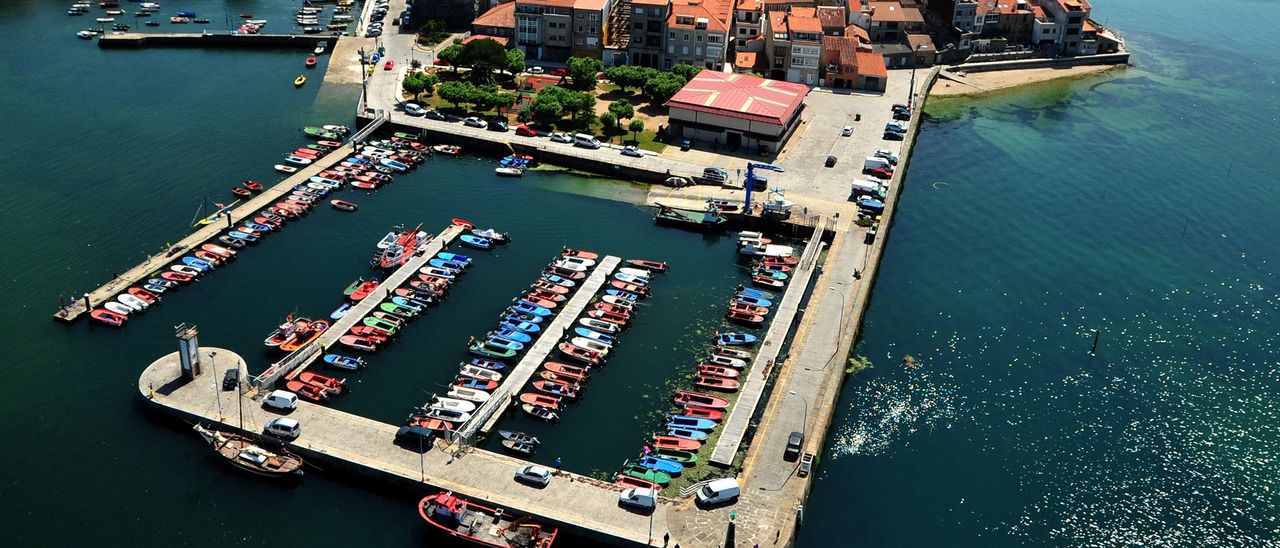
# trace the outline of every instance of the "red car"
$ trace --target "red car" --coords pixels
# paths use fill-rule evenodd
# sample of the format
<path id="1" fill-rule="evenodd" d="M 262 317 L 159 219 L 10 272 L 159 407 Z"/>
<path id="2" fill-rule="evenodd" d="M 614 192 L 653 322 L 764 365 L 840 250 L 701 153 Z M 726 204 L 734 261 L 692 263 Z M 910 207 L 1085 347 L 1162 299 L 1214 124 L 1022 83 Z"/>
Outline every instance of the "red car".
<path id="1" fill-rule="evenodd" d="M 567 69 L 562 67 L 558 67 L 553 69 L 548 72 L 549 75 L 562 77 L 567 75 Z"/>
<path id="2" fill-rule="evenodd" d="M 433 62 L 434 65 L 439 66 L 450 66 L 450 63 L 446 61 L 439 59 L 435 59 Z"/>
<path id="3" fill-rule="evenodd" d="M 876 168 L 870 172 L 871 176 L 881 179 L 891 179 L 893 176 L 893 171 L 882 168 Z"/>
<path id="4" fill-rule="evenodd" d="M 393 70 L 394 66 L 394 60 L 390 59 L 388 59 L 384 65 L 384 70 L 388 71 Z"/>
<path id="5" fill-rule="evenodd" d="M 531 129 L 526 125 L 519 125 L 515 130 L 517 135 L 533 137 L 537 137 L 538 135 L 536 131 Z"/>

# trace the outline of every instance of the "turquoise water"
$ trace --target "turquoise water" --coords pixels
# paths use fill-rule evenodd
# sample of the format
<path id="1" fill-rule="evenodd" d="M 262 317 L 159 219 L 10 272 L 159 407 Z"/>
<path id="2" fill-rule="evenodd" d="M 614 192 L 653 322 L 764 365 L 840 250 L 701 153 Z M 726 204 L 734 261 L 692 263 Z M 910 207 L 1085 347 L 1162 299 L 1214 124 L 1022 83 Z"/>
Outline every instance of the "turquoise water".
<path id="1" fill-rule="evenodd" d="M 1276 53 L 1253 40 L 1279 9 L 1267 2 L 1222 2 L 1215 9 L 1251 14 L 1228 32 L 1211 19 L 1159 8 L 1157 2 L 1096 2 L 1095 13 L 1126 32 L 1137 66 L 1114 76 L 1041 86 L 965 104 L 932 100 L 928 108 L 935 117 L 920 136 L 858 351 L 872 359 L 876 368 L 847 382 L 809 509 L 801 546 L 829 546 L 834 533 L 856 546 L 999 546 L 1028 545 L 1149 546 L 1272 545 L 1280 536 L 1277 519 L 1280 326 L 1276 234 L 1280 195 L 1275 191 L 1277 132 Z M 1089 356 L 1095 329 L 1101 330 L 1097 356 Z"/>

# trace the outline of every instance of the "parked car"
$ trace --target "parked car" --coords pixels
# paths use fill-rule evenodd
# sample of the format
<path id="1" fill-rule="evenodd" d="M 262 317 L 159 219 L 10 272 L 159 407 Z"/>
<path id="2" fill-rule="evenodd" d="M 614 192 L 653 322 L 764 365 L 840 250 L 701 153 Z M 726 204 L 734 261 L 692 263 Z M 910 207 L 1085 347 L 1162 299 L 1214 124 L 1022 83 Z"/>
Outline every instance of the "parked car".
<path id="1" fill-rule="evenodd" d="M 509 131 L 509 126 L 505 121 L 497 120 L 487 121 L 486 129 L 497 132 L 505 132 Z"/>
<path id="2" fill-rule="evenodd" d="M 877 156 L 872 156 L 864 158 L 864 165 L 862 169 L 863 173 L 869 173 L 873 170 L 879 168 L 883 168 L 887 170 L 892 170 L 892 164 L 885 158 Z"/>
<path id="3" fill-rule="evenodd" d="M 681 151 L 687 151 L 691 149 L 692 145 L 692 140 L 687 138 L 681 141 L 680 148 Z"/>
<path id="4" fill-rule="evenodd" d="M 373 38 L 381 36 L 382 32 L 380 29 L 371 29 L 366 32 L 366 37 Z"/>
<path id="5" fill-rule="evenodd" d="M 634 157 L 643 157 L 644 155 L 637 147 L 633 146 L 626 146 L 621 149 L 621 154 Z"/>
<path id="6" fill-rule="evenodd" d="M 853 126 L 849 125 L 846 125 L 842 130 L 841 135 L 844 136 L 851 136 L 853 133 Z"/>
<path id="7" fill-rule="evenodd" d="M 619 498 L 619 503 L 626 506 L 630 506 L 645 510 L 651 510 L 657 507 L 658 493 L 656 489 L 648 488 L 630 488 L 621 492 Z"/>
<path id="8" fill-rule="evenodd" d="M 264 406 L 278 410 L 287 411 L 297 408 L 298 398 L 294 393 L 284 390 L 275 390 L 268 395 L 263 401 Z"/>
<path id="9" fill-rule="evenodd" d="M 825 161 L 825 167 L 830 168 L 834 167 L 839 159 L 833 155 L 828 155 Z"/>
<path id="10" fill-rule="evenodd" d="M 887 149 L 877 149 L 874 154 L 875 157 L 879 157 L 888 160 L 890 164 L 897 165 L 899 158 L 897 154 Z"/>
<path id="11" fill-rule="evenodd" d="M 489 124 L 485 121 L 477 117 L 469 117 L 464 120 L 464 124 L 467 126 L 479 128 L 485 128 Z"/>
<path id="12" fill-rule="evenodd" d="M 600 141 L 592 135 L 580 133 L 574 135 L 573 140 L 574 145 L 580 147 L 592 149 L 599 149 L 601 145 Z"/>
<path id="13" fill-rule="evenodd" d="M 528 69 L 529 74 L 545 74 L 545 69 L 540 66 L 533 66 Z"/>
<path id="14" fill-rule="evenodd" d="M 393 59 L 388 59 L 385 63 L 383 68 L 387 71 L 393 70 L 395 63 Z"/>
<path id="15" fill-rule="evenodd" d="M 422 107 L 415 103 L 405 103 L 403 107 L 404 112 L 412 116 L 421 116 L 425 115 L 427 111 Z"/>
<path id="16" fill-rule="evenodd" d="M 543 486 L 547 486 L 551 480 L 552 472 L 550 469 L 537 465 L 527 465 L 516 470 L 515 475 L 516 480 Z"/>
<path id="17" fill-rule="evenodd" d="M 793 461 L 799 458 L 804 441 L 804 436 L 802 432 L 798 431 L 794 431 L 789 434 L 784 453 L 784 460 Z"/>
<path id="18" fill-rule="evenodd" d="M 516 127 L 515 131 L 517 135 L 533 137 L 537 137 L 538 133 L 534 130 L 523 124 Z"/>
<path id="19" fill-rule="evenodd" d="M 564 143 L 573 143 L 573 138 L 570 134 L 559 132 L 554 132 L 549 135 L 551 141 L 555 142 Z"/>
<path id="20" fill-rule="evenodd" d="M 905 134 L 889 131 L 885 131 L 882 137 L 884 140 L 901 141 L 905 139 Z"/>
<path id="21" fill-rule="evenodd" d="M 698 502 L 704 505 L 713 505 L 731 501 L 737 499 L 740 494 L 740 487 L 736 480 L 732 478 L 723 478 L 711 481 L 702 487 L 697 491 L 696 498 Z"/>
<path id="22" fill-rule="evenodd" d="M 406 448 L 413 450 L 417 450 L 420 448 L 424 451 L 432 447 L 435 441 L 435 431 L 419 426 L 402 426 L 397 432 L 395 436 L 395 442 Z"/>
<path id="23" fill-rule="evenodd" d="M 240 372 L 239 367 L 227 369 L 224 374 L 222 386 L 222 391 L 228 391 L 235 390 L 239 382 Z"/>
<path id="24" fill-rule="evenodd" d="M 871 170 L 870 174 L 874 177 L 887 180 L 893 178 L 893 171 L 883 168 L 876 168 Z"/>
<path id="25" fill-rule="evenodd" d="M 553 76 L 558 76 L 560 77 L 567 76 L 567 69 L 563 67 L 557 67 L 548 72 Z"/>
<path id="26" fill-rule="evenodd" d="M 436 59 L 433 61 L 433 65 L 440 66 L 450 66 L 450 63 L 441 59 Z"/>
<path id="27" fill-rule="evenodd" d="M 286 439 L 295 439 L 301 434 L 301 425 L 297 420 L 286 417 L 277 417 L 266 423 L 264 427 L 264 433 Z"/>
<path id="28" fill-rule="evenodd" d="M 893 119 L 901 121 L 907 121 L 911 119 L 911 112 L 904 110 L 895 110 L 893 114 Z"/>
<path id="29" fill-rule="evenodd" d="M 447 119 L 444 113 L 434 109 L 425 111 L 425 117 L 429 119 L 441 121 L 445 121 Z"/>
<path id="30" fill-rule="evenodd" d="M 703 175 L 704 178 L 715 182 L 724 182 L 728 180 L 728 174 L 724 169 L 713 167 L 704 168 Z"/>
<path id="31" fill-rule="evenodd" d="M 908 129 L 906 125 L 898 121 L 893 121 L 886 124 L 885 129 L 887 131 L 891 131 L 901 133 L 905 133 Z"/>

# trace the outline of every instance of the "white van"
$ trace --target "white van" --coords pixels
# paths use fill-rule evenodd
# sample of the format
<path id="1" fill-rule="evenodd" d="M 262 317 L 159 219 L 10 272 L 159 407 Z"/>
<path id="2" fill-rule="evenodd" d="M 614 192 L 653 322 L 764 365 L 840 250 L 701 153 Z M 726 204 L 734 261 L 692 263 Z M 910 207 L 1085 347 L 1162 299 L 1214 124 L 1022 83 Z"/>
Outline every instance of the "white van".
<path id="1" fill-rule="evenodd" d="M 737 481 L 732 478 L 723 478 L 712 481 L 700 488 L 697 492 L 696 497 L 698 502 L 705 505 L 712 505 L 735 500 L 740 494 L 740 487 Z"/>
<path id="2" fill-rule="evenodd" d="M 851 194 L 856 195 L 861 195 L 865 194 L 880 197 L 884 195 L 886 189 L 877 183 L 869 181 L 853 181 L 851 184 Z"/>
<path id="3" fill-rule="evenodd" d="M 285 417 L 277 417 L 266 423 L 264 427 L 264 432 L 268 434 L 288 439 L 295 439 L 301 434 L 301 425 L 297 420 Z"/>
<path id="4" fill-rule="evenodd" d="M 649 510 L 656 508 L 658 494 L 657 490 L 649 488 L 632 488 L 624 490 L 620 495 L 619 500 L 620 504 L 631 506 L 642 509 Z"/>
<path id="5" fill-rule="evenodd" d="M 584 134 L 580 133 L 574 135 L 574 145 L 585 148 L 594 149 L 599 149 L 601 145 L 600 141 L 590 134 Z"/>
<path id="6" fill-rule="evenodd" d="M 271 408 L 285 411 L 295 409 L 297 405 L 298 399 L 294 393 L 284 390 L 275 390 L 266 397 L 263 402 L 264 405 Z"/>
<path id="7" fill-rule="evenodd" d="M 868 172 L 872 171 L 878 168 L 881 168 L 892 171 L 893 167 L 887 158 L 874 157 L 865 157 L 863 171 Z"/>

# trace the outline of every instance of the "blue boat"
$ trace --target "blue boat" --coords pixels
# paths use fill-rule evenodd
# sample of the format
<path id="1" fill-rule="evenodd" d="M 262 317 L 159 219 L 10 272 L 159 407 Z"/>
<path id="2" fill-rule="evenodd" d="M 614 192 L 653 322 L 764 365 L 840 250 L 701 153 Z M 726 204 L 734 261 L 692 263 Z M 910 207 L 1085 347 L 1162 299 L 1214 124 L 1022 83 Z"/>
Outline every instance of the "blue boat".
<path id="1" fill-rule="evenodd" d="M 475 389 L 487 390 L 489 386 L 488 381 L 467 377 L 463 377 L 455 383 L 458 386 Z"/>
<path id="2" fill-rule="evenodd" d="M 724 333 L 716 335 L 715 340 L 717 345 L 726 346 L 745 346 L 753 344 L 759 339 L 754 335 L 743 333 Z"/>
<path id="3" fill-rule="evenodd" d="M 616 340 L 611 336 L 597 332 L 585 327 L 575 327 L 575 333 L 579 336 L 601 342 L 602 343 L 611 346 L 615 344 Z"/>
<path id="4" fill-rule="evenodd" d="M 456 273 L 461 271 L 466 266 L 465 264 L 443 259 L 435 258 L 428 261 L 429 265 L 434 267 L 451 270 Z"/>
<path id="5" fill-rule="evenodd" d="M 517 312 L 543 317 L 550 316 L 552 312 L 548 309 L 526 301 L 520 301 L 511 307 L 511 309 Z"/>
<path id="6" fill-rule="evenodd" d="M 543 274 L 540 278 L 564 287 L 573 287 L 577 284 L 573 280 L 569 280 L 560 276 L 552 274 Z"/>
<path id="7" fill-rule="evenodd" d="M 529 162 L 526 158 L 519 158 L 512 156 L 506 156 L 500 162 L 501 167 L 509 167 L 524 168 L 528 166 Z"/>
<path id="8" fill-rule="evenodd" d="M 447 252 L 441 252 L 436 255 L 437 258 L 458 263 L 469 266 L 472 262 L 471 258 L 463 255 Z"/>
<path id="9" fill-rule="evenodd" d="M 309 178 L 310 182 L 318 183 L 319 184 L 328 186 L 335 189 L 343 187 L 343 183 L 340 181 L 323 177 L 317 176 L 313 176 Z"/>
<path id="10" fill-rule="evenodd" d="M 242 225 L 259 232 L 268 232 L 273 230 L 270 226 L 257 223 L 249 222 Z"/>
<path id="11" fill-rule="evenodd" d="M 667 435 L 700 441 L 705 441 L 707 438 L 707 433 L 701 431 L 685 429 L 669 429 Z"/>
<path id="12" fill-rule="evenodd" d="M 788 274 L 780 271 L 756 269 L 753 273 L 756 276 L 769 278 L 777 280 L 786 280 L 790 277 Z"/>
<path id="13" fill-rule="evenodd" d="M 709 419 L 686 416 L 670 416 L 666 425 L 668 429 L 689 429 L 707 431 L 713 430 L 716 426 L 716 422 Z"/>
<path id="14" fill-rule="evenodd" d="M 485 238 L 467 234 L 468 235 L 461 235 L 459 238 L 463 245 L 479 249 L 486 250 L 490 249 L 492 246 L 492 242 Z"/>
<path id="15" fill-rule="evenodd" d="M 197 16 L 196 12 L 190 11 L 177 11 L 176 14 L 177 16 L 182 17 L 193 18 Z"/>
<path id="16" fill-rule="evenodd" d="M 191 256 L 186 256 L 181 259 L 183 264 L 190 266 L 204 272 L 211 270 L 215 267 L 207 261 Z"/>
<path id="17" fill-rule="evenodd" d="M 467 364 L 482 368 L 495 371 L 505 370 L 506 364 L 495 360 L 480 358 L 472 358 Z"/>
<path id="18" fill-rule="evenodd" d="M 878 200 L 868 198 L 865 198 L 858 200 L 857 205 L 860 209 L 864 209 L 876 212 L 882 212 L 884 209 L 884 203 Z"/>
<path id="19" fill-rule="evenodd" d="M 391 302 L 401 307 L 406 308 L 417 314 L 421 312 L 426 305 L 415 300 L 406 298 L 401 296 L 395 296 L 391 298 Z"/>
<path id="20" fill-rule="evenodd" d="M 349 303 L 345 303 L 331 313 L 330 317 L 333 321 L 339 319 L 342 317 L 351 309 L 353 305 Z"/>
<path id="21" fill-rule="evenodd" d="M 517 318 L 512 318 L 508 319 L 504 318 L 504 320 L 500 325 L 504 328 L 525 333 L 535 333 L 540 331 L 540 327 L 536 324 L 520 320 Z"/>
<path id="22" fill-rule="evenodd" d="M 606 294 L 622 299 L 633 302 L 638 301 L 638 295 L 624 290 L 614 288 L 606 289 Z"/>
<path id="23" fill-rule="evenodd" d="M 773 293 L 762 291 L 757 289 L 740 287 L 737 294 L 741 296 L 753 297 L 758 298 L 771 299 L 775 297 Z"/>
<path id="24" fill-rule="evenodd" d="M 337 367 L 345 369 L 354 370 L 364 365 L 364 361 L 359 358 L 351 357 L 338 354 L 326 354 L 323 358 L 325 362 Z"/>
<path id="25" fill-rule="evenodd" d="M 168 289 L 167 287 L 149 283 L 144 284 L 143 288 L 154 293 L 159 294 L 164 293 Z"/>
<path id="26" fill-rule="evenodd" d="M 514 309 L 514 307 L 510 307 L 504 312 L 503 321 L 512 322 L 527 322 L 536 324 L 540 323 L 544 320 L 541 316 L 520 312 Z"/>
<path id="27" fill-rule="evenodd" d="M 773 304 L 770 300 L 762 298 L 739 295 L 735 297 L 735 301 L 756 306 L 769 307 Z"/>
<path id="28" fill-rule="evenodd" d="M 409 167 L 408 165 L 398 161 L 389 159 L 388 158 L 384 158 L 379 161 L 383 165 L 391 168 L 397 172 L 404 172 L 408 171 Z"/>
<path id="29" fill-rule="evenodd" d="M 227 233 L 228 236 L 234 239 L 242 240 L 248 242 L 255 242 L 259 239 L 257 236 L 239 231 L 234 230 Z"/>
<path id="30" fill-rule="evenodd" d="M 498 336 L 515 341 L 523 343 L 531 343 L 532 337 L 526 333 L 504 325 L 501 325 L 500 327 L 491 333 Z"/>
<path id="31" fill-rule="evenodd" d="M 510 339 L 495 335 L 489 335 L 485 341 L 487 346 L 506 349 L 514 351 L 520 351 L 524 349 L 524 344 L 520 342 Z"/>
<path id="32" fill-rule="evenodd" d="M 684 465 L 676 461 L 650 456 L 645 456 L 635 463 L 642 467 L 661 471 L 673 475 L 681 474 L 684 470 Z"/>
<path id="33" fill-rule="evenodd" d="M 623 272 L 618 272 L 613 275 L 613 278 L 624 282 L 641 285 L 647 285 L 650 283 L 650 279 L 645 277 L 635 275 Z"/>
<path id="34" fill-rule="evenodd" d="M 372 163 L 368 160 L 363 158 L 357 158 L 353 156 L 348 158 L 343 161 L 349 163 L 363 164 L 368 165 Z"/>

